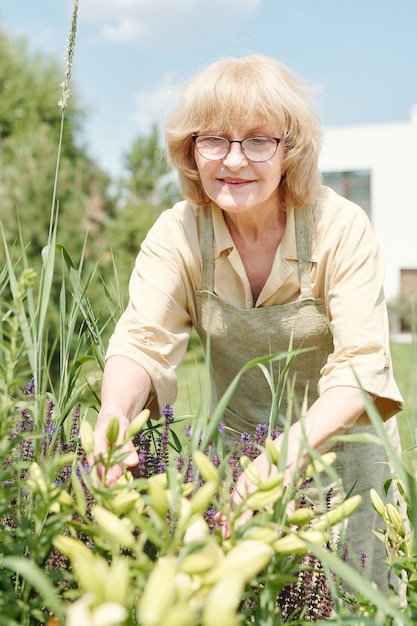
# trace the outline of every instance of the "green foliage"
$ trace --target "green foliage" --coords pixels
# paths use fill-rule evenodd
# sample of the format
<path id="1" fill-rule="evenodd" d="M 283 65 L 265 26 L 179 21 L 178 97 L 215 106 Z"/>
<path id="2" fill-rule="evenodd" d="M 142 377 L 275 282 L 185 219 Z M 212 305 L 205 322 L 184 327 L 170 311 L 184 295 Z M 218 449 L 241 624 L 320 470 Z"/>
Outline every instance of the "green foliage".
<path id="1" fill-rule="evenodd" d="M 159 213 L 173 202 L 175 186 L 169 176 L 169 169 L 160 147 L 157 129 L 153 128 L 148 137 L 137 137 L 125 158 L 126 175 L 116 185 L 117 193 L 110 192 L 110 179 L 91 159 L 81 141 L 85 113 L 75 93 L 71 95 L 70 106 L 61 111 L 58 105 L 62 78 L 58 64 L 46 56 L 29 54 L 25 41 L 11 39 L 0 29 L 0 82 L 2 89 L 0 108 L 0 158 L 2 167 L 0 185 L 1 209 L 0 221 L 4 248 L 0 247 L 0 264 L 9 253 L 14 266 L 20 260 L 23 266 L 31 267 L 40 275 L 43 270 L 43 253 L 51 226 L 55 228 L 55 239 L 72 259 L 81 260 L 84 275 L 99 274 L 107 286 L 103 291 L 98 281 L 89 281 L 89 294 L 96 304 L 96 311 L 104 310 L 110 304 L 105 289 L 117 291 L 119 303 L 126 299 L 128 279 L 141 242 Z M 61 292 L 61 271 L 67 271 L 56 255 L 46 321 L 49 331 L 47 340 L 50 375 L 55 380 L 59 375 L 59 356 L 53 345 L 62 330 L 58 302 L 70 294 Z M 114 282 L 114 259 L 109 246 L 117 252 L 117 282 Z M 102 337 L 105 342 L 112 330 L 109 326 Z M 121 314 L 113 310 L 114 320 Z M 78 326 L 83 324 L 82 317 L 78 317 Z"/>
<path id="2" fill-rule="evenodd" d="M 128 176 L 127 180 L 122 180 L 122 184 L 129 196 L 129 202 L 141 204 L 139 203 L 145 199 L 158 205 L 164 202 L 165 196 L 169 189 L 166 181 L 161 184 L 161 180 L 168 175 L 170 170 L 161 147 L 158 129 L 154 124 L 148 137 L 138 137 L 133 143 L 130 150 L 125 156 L 125 166 Z"/>
<path id="3" fill-rule="evenodd" d="M 1 214 L 0 221 L 3 247 L 0 246 L 0 262 L 4 263 L 9 255 L 8 265 L 31 267 L 40 275 L 44 272 L 44 248 L 47 244 L 51 226 L 55 229 L 55 238 L 76 258 L 83 258 L 84 266 L 90 271 L 100 257 L 103 242 L 100 232 L 105 214 L 110 210 L 112 201 L 108 190 L 110 181 L 88 156 L 84 148 L 80 147 L 78 136 L 85 116 L 74 95 L 71 108 L 65 110 L 65 125 L 63 113 L 58 107 L 59 88 L 62 78 L 57 64 L 42 55 L 30 55 L 23 41 L 10 39 L 0 30 L 0 81 L 2 85 L 2 97 L 0 105 L 0 155 L 2 167 L 0 184 L 1 200 Z M 58 306 L 61 283 L 54 270 L 50 268 L 52 279 L 50 286 L 50 299 L 44 323 L 50 329 L 47 340 L 51 377 L 56 377 L 57 355 L 53 353 L 53 345 L 59 333 L 59 313 Z M 91 232 L 88 247 L 83 250 L 87 230 Z"/>
<path id="4" fill-rule="evenodd" d="M 236 505 L 231 497 L 232 475 L 225 456 L 199 450 L 199 438 L 191 437 L 188 444 L 178 449 L 183 459 L 181 470 L 173 460 L 156 474 L 134 478 L 128 471 L 113 488 L 105 487 L 92 454 L 92 427 L 77 412 L 71 428 L 61 428 L 64 406 L 76 407 L 82 355 L 93 357 L 93 345 L 80 337 L 77 352 L 69 351 L 65 365 L 68 374 L 54 401 L 31 384 L 23 394 L 19 392 L 15 374 L 25 354 L 28 303 L 33 297 L 35 275 L 28 269 L 19 277 L 11 271 L 14 298 L 3 311 L 4 363 L 0 412 L 0 449 L 1 455 L 0 516 L 3 521 L 0 538 L 0 603 L 4 624 L 44 624 L 51 615 L 72 624 L 98 624 L 105 613 L 108 624 L 151 626 L 176 625 L 211 626 L 219 621 L 231 625 L 281 623 L 281 609 L 276 599 L 303 569 L 303 556 L 311 552 L 342 577 L 368 593 L 367 598 L 378 606 L 378 617 L 393 615 L 399 624 L 405 623 L 395 606 L 368 585 L 335 554 L 319 547 L 328 546 L 331 528 L 352 513 L 360 502 L 353 497 L 336 508 L 313 517 L 297 495 L 306 477 L 331 470 L 333 455 L 314 456 L 310 466 L 288 489 L 283 487 L 285 457 L 278 455 L 270 439 L 266 439 L 264 450 L 277 472 L 266 481 L 261 481 L 250 459 L 241 455 L 240 464 L 254 490 Z M 76 309 L 80 306 L 90 335 L 101 334 L 78 272 L 64 250 L 75 303 L 65 308 L 68 329 L 72 327 Z M 226 538 L 218 527 L 210 530 L 207 515 L 215 507 L 228 522 L 231 535 Z M 111 423 L 108 432 L 111 445 L 105 467 L 119 461 L 122 453 Z M 141 435 L 149 415 L 147 411 L 133 422 L 128 437 Z M 242 514 L 250 510 L 257 514 L 242 525 Z M 260 358 L 244 368 L 262 366 L 266 359 Z M 81 427 L 81 441 L 87 457 L 78 446 L 77 430 Z M 292 354 L 275 356 L 289 362 Z M 295 511 L 288 507 L 290 500 L 297 503 Z M 319 578 L 324 585 L 325 575 L 322 569 Z M 303 624 L 302 612 L 296 623 Z M 202 423 L 200 419 L 194 426 L 198 430 Z"/>
<path id="5" fill-rule="evenodd" d="M 118 183 L 117 202 L 117 208 L 112 218 L 107 221 L 104 235 L 117 255 L 117 271 L 126 297 L 128 280 L 141 244 L 150 228 L 162 211 L 172 206 L 174 202 L 178 200 L 178 193 L 160 144 L 159 133 L 156 124 L 151 130 L 148 136 L 140 136 L 135 139 L 130 149 L 126 154 L 124 162 L 126 174 Z"/>

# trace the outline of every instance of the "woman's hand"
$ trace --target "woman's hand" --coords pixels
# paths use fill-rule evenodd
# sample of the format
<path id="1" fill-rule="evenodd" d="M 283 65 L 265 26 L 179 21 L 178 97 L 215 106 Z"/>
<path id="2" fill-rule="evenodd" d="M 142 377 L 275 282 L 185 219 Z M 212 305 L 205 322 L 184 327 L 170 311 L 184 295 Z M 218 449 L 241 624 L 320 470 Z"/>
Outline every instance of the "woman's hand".
<path id="1" fill-rule="evenodd" d="M 130 359 L 122 356 L 113 356 L 106 361 L 103 377 L 101 395 L 102 405 L 94 431 L 94 457 L 97 461 L 108 459 L 109 443 L 107 432 L 109 424 L 114 417 L 118 420 L 119 428 L 115 446 L 123 445 L 120 453 L 128 453 L 121 463 L 107 469 L 105 479 L 107 487 L 114 485 L 123 473 L 125 466 L 130 467 L 137 465 L 139 459 L 132 443 L 130 442 L 124 444 L 130 423 L 142 410 L 150 393 L 151 381 L 149 376 L 143 367 Z M 98 467 L 98 472 L 100 477 L 104 476 L 105 469 L 102 462 Z"/>
<path id="2" fill-rule="evenodd" d="M 258 485 L 251 481 L 243 471 L 237 481 L 232 493 L 232 500 L 236 508 L 252 493 L 258 490 Z M 269 477 L 277 473 L 277 466 L 271 465 L 270 461 L 265 453 L 260 453 L 252 462 L 255 470 L 259 476 L 260 482 L 264 481 Z M 224 540 L 230 536 L 230 521 L 227 515 L 219 513 L 217 519 L 220 526 Z M 239 525 L 242 526 L 251 519 L 254 513 L 249 509 L 245 509 L 239 517 Z"/>
<path id="3" fill-rule="evenodd" d="M 129 420 L 120 412 L 115 411 L 100 414 L 94 432 L 94 458 L 98 461 L 107 459 L 109 452 L 109 442 L 107 434 L 108 426 L 112 419 L 117 419 L 119 426 L 117 439 L 114 444 L 116 447 L 121 446 L 119 453 L 128 455 L 119 463 L 109 468 L 106 473 L 105 480 L 106 486 L 110 487 L 115 485 L 117 481 L 122 475 L 125 467 L 133 467 L 138 464 L 139 458 L 131 440 L 122 446 L 123 442 L 126 438 L 129 426 Z M 98 477 L 104 478 L 105 467 L 101 461 L 98 465 Z"/>
<path id="4" fill-rule="evenodd" d="M 295 422 L 289 429 L 286 454 L 286 466 L 283 484 L 288 487 L 294 479 L 294 473 L 302 469 L 308 461 L 308 449 L 314 449 L 322 455 L 332 447 L 331 437 L 338 435 L 354 425 L 365 409 L 365 403 L 363 392 L 358 388 L 340 386 L 329 389 L 322 394 L 309 409 L 305 419 Z M 232 495 L 233 502 L 238 506 L 246 496 L 256 490 L 257 486 L 250 481 L 243 472 L 237 482 Z M 277 471 L 276 465 L 271 466 L 265 453 L 261 453 L 253 462 L 262 480 L 266 480 L 271 474 Z M 227 538 L 230 534 L 230 521 L 220 514 L 220 524 L 223 536 Z M 254 513 L 250 510 L 245 510 L 239 519 L 239 523 L 243 524 L 249 520 Z M 274 442 L 279 453 L 283 440 L 280 436 Z M 290 502 L 287 506 L 287 512 L 291 513 L 294 507 L 294 502 Z"/>

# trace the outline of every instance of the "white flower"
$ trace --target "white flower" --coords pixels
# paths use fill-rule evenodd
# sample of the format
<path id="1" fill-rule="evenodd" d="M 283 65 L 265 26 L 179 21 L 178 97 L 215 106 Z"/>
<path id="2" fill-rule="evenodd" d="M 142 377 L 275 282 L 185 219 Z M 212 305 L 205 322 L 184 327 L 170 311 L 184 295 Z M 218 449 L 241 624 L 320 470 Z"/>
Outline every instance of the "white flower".
<path id="1" fill-rule="evenodd" d="M 128 618 L 128 610 L 123 606 L 114 602 L 106 602 L 93 609 L 90 608 L 94 600 L 94 595 L 90 593 L 83 596 L 70 607 L 67 613 L 67 617 L 65 626 L 118 626 Z"/>

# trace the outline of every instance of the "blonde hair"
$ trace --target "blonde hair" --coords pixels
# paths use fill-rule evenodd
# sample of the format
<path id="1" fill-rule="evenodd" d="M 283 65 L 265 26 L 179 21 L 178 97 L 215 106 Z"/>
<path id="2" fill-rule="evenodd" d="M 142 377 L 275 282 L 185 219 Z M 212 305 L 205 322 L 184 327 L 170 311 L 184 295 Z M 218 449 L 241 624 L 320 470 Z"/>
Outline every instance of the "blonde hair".
<path id="1" fill-rule="evenodd" d="M 235 130 L 241 120 L 260 118 L 268 122 L 274 122 L 283 131 L 285 150 L 283 165 L 284 174 L 281 184 L 281 196 L 285 204 L 291 203 L 295 207 L 304 205 L 314 197 L 321 182 L 318 165 L 321 136 L 320 122 L 316 114 L 305 85 L 285 66 L 270 58 L 260 55 L 251 55 L 240 58 L 226 58 L 215 62 L 207 67 L 184 85 L 180 100 L 168 118 L 166 126 L 166 147 L 168 159 L 177 168 L 182 192 L 185 198 L 198 205 L 207 205 L 209 201 L 201 184 L 195 161 L 192 135 L 215 127 L 218 134 Z"/>

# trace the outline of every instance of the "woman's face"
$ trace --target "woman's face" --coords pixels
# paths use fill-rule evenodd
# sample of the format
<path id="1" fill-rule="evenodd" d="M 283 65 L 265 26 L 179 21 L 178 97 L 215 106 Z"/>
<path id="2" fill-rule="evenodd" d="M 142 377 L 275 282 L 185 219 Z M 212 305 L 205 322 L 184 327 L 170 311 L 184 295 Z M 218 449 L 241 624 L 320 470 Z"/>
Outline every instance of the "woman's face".
<path id="1" fill-rule="evenodd" d="M 266 161 L 260 162 L 250 161 L 245 155 L 239 143 L 231 143 L 229 151 L 224 158 L 216 160 L 209 160 L 205 158 L 195 148 L 195 158 L 202 185 L 207 196 L 223 210 L 231 214 L 237 214 L 251 211 L 270 210 L 275 211 L 280 204 L 279 193 L 279 185 L 282 174 L 282 164 L 284 153 L 284 144 L 281 140 L 273 157 Z M 233 134 L 225 133 L 222 136 L 230 140 L 241 140 L 251 137 L 282 137 L 282 131 L 273 124 L 258 123 L 256 119 L 254 124 L 242 123 Z M 197 134 L 216 135 L 215 128 Z"/>

